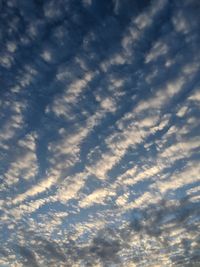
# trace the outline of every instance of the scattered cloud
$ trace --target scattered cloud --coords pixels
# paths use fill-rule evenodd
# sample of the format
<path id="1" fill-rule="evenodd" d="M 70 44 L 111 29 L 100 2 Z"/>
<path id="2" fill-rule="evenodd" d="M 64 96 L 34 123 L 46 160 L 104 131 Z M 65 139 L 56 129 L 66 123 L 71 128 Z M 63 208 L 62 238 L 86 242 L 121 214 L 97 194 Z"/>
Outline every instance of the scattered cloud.
<path id="1" fill-rule="evenodd" d="M 80 0 L 20 1 L 0 1 L 0 74 L 1 78 L 0 107 L 0 181 L 0 229 L 1 233 L 0 266 L 62 266 L 103 266 L 153 267 L 158 266 L 196 266 L 200 263 L 199 252 L 199 222 L 200 184 L 199 151 L 200 141 L 198 133 L 200 129 L 199 118 L 200 97 L 199 90 L 199 40 L 200 5 L 194 0 L 178 1 L 156 1 Z"/>

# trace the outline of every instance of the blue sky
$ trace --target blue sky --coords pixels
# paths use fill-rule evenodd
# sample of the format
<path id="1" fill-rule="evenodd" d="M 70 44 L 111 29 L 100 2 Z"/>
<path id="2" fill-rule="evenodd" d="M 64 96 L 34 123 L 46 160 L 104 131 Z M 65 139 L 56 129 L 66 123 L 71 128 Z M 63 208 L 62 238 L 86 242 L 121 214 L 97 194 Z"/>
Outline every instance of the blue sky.
<path id="1" fill-rule="evenodd" d="M 199 266 L 200 262 L 200 163 L 199 149 L 200 145 L 200 52 L 199 48 L 200 2 L 196 0 L 142 0 L 138 1 L 126 0 L 0 0 L 0 176 L 0 267 L 88 266 L 111 267 Z"/>

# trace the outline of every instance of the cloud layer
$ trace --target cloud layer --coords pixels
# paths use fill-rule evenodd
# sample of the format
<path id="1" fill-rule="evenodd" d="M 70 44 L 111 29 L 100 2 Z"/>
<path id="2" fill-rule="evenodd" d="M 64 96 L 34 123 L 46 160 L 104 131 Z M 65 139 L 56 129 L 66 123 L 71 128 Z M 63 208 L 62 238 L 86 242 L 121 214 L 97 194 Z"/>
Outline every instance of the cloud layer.
<path id="1" fill-rule="evenodd" d="M 0 98 L 0 158 L 1 162 L 0 171 L 0 233 L 0 266 L 58 266 L 62 267 L 91 266 L 107 267 L 114 266 L 153 266 L 198 266 L 200 262 L 199 252 L 200 246 L 200 166 L 199 161 L 200 139 L 199 135 L 200 129 L 199 119 L 200 111 L 200 82 L 199 78 L 200 62 L 199 42 L 200 4 L 195 0 L 158 1 L 104 0 L 51 0 L 47 1 L 33 0 L 1 0 L 0 5 L 0 76 L 1 83 Z"/>

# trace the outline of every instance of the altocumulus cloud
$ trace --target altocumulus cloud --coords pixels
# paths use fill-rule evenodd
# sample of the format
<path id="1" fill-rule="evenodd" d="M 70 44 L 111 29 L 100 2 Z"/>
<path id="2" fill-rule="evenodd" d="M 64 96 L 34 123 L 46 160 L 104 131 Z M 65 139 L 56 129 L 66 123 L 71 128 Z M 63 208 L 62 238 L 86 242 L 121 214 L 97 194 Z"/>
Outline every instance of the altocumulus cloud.
<path id="1" fill-rule="evenodd" d="M 199 266 L 200 262 L 200 208 L 200 140 L 199 136 L 200 128 L 199 120 L 200 112 L 200 58 L 199 45 L 200 3 L 196 0 L 150 0 L 135 1 L 127 0 L 47 0 L 0 0 L 0 7 L 0 162 L 0 218 L 0 266 L 10 266 L 62 266 L 97 266 L 101 267 L 120 266 L 152 267 L 157 266 Z"/>

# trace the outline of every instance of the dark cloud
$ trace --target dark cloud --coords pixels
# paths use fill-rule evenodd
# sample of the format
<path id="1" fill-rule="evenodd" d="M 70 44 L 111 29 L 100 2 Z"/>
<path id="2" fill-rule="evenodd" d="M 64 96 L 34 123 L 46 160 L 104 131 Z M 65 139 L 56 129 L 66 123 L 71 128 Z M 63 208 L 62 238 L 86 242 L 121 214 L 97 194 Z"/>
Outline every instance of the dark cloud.
<path id="1" fill-rule="evenodd" d="M 22 262 L 26 265 L 33 267 L 37 267 L 39 266 L 36 259 L 35 253 L 28 248 L 27 247 L 18 245 L 17 248 L 17 249 L 19 252 L 19 253 L 23 258 Z"/>
<path id="2" fill-rule="evenodd" d="M 45 265 L 52 266 L 59 264 L 65 266 L 69 266 L 81 262 L 86 266 L 94 266 L 94 261 L 100 261 L 105 266 L 109 266 L 113 264 L 120 266 L 126 262 L 126 259 L 119 256 L 125 253 L 129 263 L 131 260 L 136 264 L 144 261 L 145 246 L 138 251 L 136 247 L 144 242 L 147 244 L 152 242 L 156 243 L 155 251 L 152 251 L 147 262 L 156 264 L 160 264 L 159 259 L 154 259 L 154 253 L 158 253 L 165 250 L 173 264 L 177 266 L 191 266 L 188 264 L 198 265 L 200 261 L 199 254 L 199 227 L 196 223 L 199 216 L 199 205 L 191 202 L 189 198 L 184 198 L 175 204 L 171 204 L 168 201 L 164 200 L 159 203 L 140 210 L 132 210 L 132 218 L 126 226 L 120 227 L 106 227 L 99 230 L 92 239 L 89 244 L 82 244 L 77 241 L 72 240 L 67 236 L 64 241 L 57 242 L 43 237 L 39 237 L 35 232 L 30 234 L 27 230 L 27 235 L 31 236 L 29 247 L 23 246 L 17 246 L 18 251 L 23 258 L 23 262 L 31 266 L 40 266 L 40 261 L 42 258 Z M 180 236 L 179 240 L 174 240 L 173 234 L 179 231 L 185 231 L 186 235 Z M 137 237 L 139 243 L 134 243 L 133 239 Z M 40 260 L 36 260 L 36 255 Z"/>
<path id="3" fill-rule="evenodd" d="M 43 249 L 46 256 L 47 257 L 54 258 L 58 260 L 58 261 L 65 262 L 66 260 L 66 258 L 62 250 L 58 244 L 52 241 L 49 241 L 45 239 L 41 239 L 40 241 L 42 245 L 42 249 Z"/>

